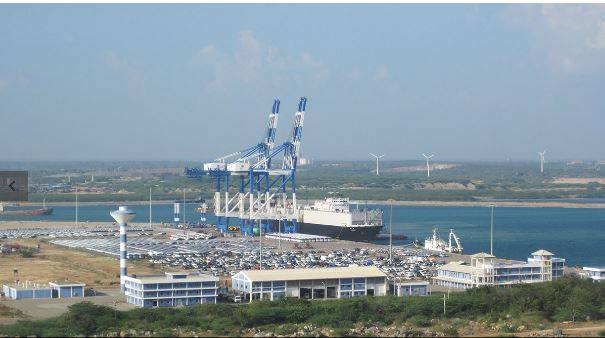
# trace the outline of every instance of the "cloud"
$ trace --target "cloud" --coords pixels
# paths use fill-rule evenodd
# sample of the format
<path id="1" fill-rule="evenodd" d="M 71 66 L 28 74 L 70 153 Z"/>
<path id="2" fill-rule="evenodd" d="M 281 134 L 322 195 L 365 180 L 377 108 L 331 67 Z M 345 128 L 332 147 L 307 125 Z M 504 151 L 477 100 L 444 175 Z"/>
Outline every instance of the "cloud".
<path id="1" fill-rule="evenodd" d="M 209 89 L 218 90 L 226 90 L 239 84 L 251 86 L 278 86 L 289 81 L 296 81 L 325 80 L 329 75 L 327 67 L 311 53 L 305 51 L 295 55 L 284 55 L 278 47 L 270 46 L 259 40 L 251 30 L 241 30 L 238 35 L 237 41 L 233 51 L 220 50 L 213 44 L 207 45 L 200 49 L 197 54 L 199 62 L 208 69 L 211 75 L 205 83 Z"/>
<path id="2" fill-rule="evenodd" d="M 387 67 L 383 65 L 380 65 L 376 70 L 373 76 L 373 79 L 376 81 L 382 81 L 388 79 L 390 75 Z"/>
<path id="3" fill-rule="evenodd" d="M 119 73 L 124 75 L 132 84 L 138 87 L 142 86 L 144 81 L 144 77 L 142 73 L 123 58 L 114 52 L 106 52 L 103 57 L 103 62 L 111 69 Z"/>
<path id="4" fill-rule="evenodd" d="M 536 43 L 536 47 L 544 54 L 545 59 L 554 71 L 566 73 L 578 73 L 600 71 L 605 71 L 605 5 L 599 4 L 545 4 L 541 5 L 513 5 L 506 14 L 507 19 L 512 23 L 528 29 L 532 34 Z"/>

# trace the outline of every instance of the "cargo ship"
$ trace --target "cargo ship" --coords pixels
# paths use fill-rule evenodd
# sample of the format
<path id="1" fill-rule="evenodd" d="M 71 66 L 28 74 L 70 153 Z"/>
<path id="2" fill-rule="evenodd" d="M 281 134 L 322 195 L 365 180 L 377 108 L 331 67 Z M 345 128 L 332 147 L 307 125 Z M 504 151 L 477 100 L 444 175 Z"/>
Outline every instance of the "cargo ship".
<path id="1" fill-rule="evenodd" d="M 42 216 L 51 215 L 53 211 L 53 208 L 47 208 L 44 203 L 43 208 L 33 209 L 29 209 L 7 210 L 4 209 L 4 205 L 0 202 L 0 216 Z"/>
<path id="2" fill-rule="evenodd" d="M 351 209 L 348 198 L 326 198 L 326 199 L 314 202 L 314 204 L 305 206 L 300 209 L 299 231 L 300 233 L 326 236 L 338 239 L 358 241 L 370 241 L 375 239 L 383 227 L 382 216 L 382 209 L 361 209 L 357 208 Z"/>

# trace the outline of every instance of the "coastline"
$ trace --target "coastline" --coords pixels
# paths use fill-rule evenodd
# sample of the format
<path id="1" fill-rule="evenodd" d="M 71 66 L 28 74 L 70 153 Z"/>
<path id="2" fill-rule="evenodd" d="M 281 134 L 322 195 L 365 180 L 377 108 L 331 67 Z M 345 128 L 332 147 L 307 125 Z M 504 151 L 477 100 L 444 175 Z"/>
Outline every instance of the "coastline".
<path id="1" fill-rule="evenodd" d="M 400 206 L 437 206 L 460 207 L 488 207 L 493 204 L 497 207 L 516 207 L 539 208 L 578 208 L 601 209 L 605 208 L 605 203 L 583 203 L 550 201 L 546 202 L 542 201 L 538 202 L 522 201 L 392 201 L 393 205 Z M 351 201 L 353 202 L 361 204 L 365 203 L 373 205 L 389 205 L 390 201 L 367 200 L 369 201 Z"/>
<path id="2" fill-rule="evenodd" d="M 393 200 L 393 205 L 400 206 L 431 206 L 454 207 L 488 207 L 493 204 L 497 207 L 517 207 L 540 208 L 578 208 L 601 209 L 605 209 L 605 203 L 591 203 L 571 202 L 549 201 L 541 201 L 537 202 L 531 201 L 410 201 L 406 200 L 402 201 Z M 122 201 L 124 202 L 114 201 L 110 202 L 104 201 L 98 202 L 78 202 L 80 206 L 89 205 L 149 205 L 149 201 Z M 391 202 L 387 200 L 351 200 L 351 204 L 387 205 Z M 72 206 L 75 202 L 47 202 L 46 206 Z M 152 201 L 152 205 L 169 204 L 174 203 L 174 200 L 159 200 Z M 41 202 L 20 202 L 19 206 L 42 206 Z M 300 203 L 307 203 L 312 202 L 312 200 L 299 200 Z M 198 204 L 191 201 L 189 204 Z"/>

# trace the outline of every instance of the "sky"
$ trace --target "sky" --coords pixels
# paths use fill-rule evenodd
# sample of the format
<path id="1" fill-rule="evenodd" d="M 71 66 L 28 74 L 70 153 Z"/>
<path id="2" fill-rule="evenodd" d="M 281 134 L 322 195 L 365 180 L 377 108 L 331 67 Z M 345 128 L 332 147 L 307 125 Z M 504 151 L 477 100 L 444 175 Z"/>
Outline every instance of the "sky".
<path id="1" fill-rule="evenodd" d="M 384 160 L 422 159 L 422 153 L 435 153 L 435 160 L 537 160 L 539 151 L 546 149 L 548 159 L 605 159 L 605 5 L 359 5 L 275 5 L 196 4 L 180 5 L 49 5 L 45 4 L 17 5 L 1 4 L 0 9 L 0 77 L 1 161 L 27 160 L 205 160 L 253 146 L 262 139 L 274 97 L 282 100 L 277 137 L 279 143 L 289 138 L 299 96 L 308 97 L 302 144 L 302 156 L 318 160 L 370 160 L 368 152 L 386 154 Z"/>

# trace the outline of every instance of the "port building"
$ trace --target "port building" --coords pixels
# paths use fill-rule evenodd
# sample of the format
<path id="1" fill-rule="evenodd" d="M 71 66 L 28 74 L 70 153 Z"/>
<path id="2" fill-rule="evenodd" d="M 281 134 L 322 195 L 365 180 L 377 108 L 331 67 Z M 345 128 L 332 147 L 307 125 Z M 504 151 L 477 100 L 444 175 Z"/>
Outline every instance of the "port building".
<path id="1" fill-rule="evenodd" d="M 37 283 L 27 281 L 22 283 L 6 284 L 3 285 L 3 292 L 6 297 L 13 300 L 26 299 L 39 299 L 62 298 L 84 297 L 84 290 L 85 284 L 81 283 L 67 282 L 68 281 L 63 282 Z"/>
<path id="2" fill-rule="evenodd" d="M 232 290 L 245 301 L 262 300 L 275 300 L 285 297 L 289 297 L 305 299 L 325 299 L 348 298 L 362 296 L 383 296 L 387 294 L 387 275 L 375 266 L 363 267 L 310 268 L 292 269 L 262 270 L 247 270 L 239 272 L 232 277 Z"/>
<path id="3" fill-rule="evenodd" d="M 403 280 L 399 281 L 394 279 L 389 286 L 391 294 L 399 297 L 414 296 L 427 296 L 430 292 L 430 287 L 428 281 L 418 280 Z"/>
<path id="4" fill-rule="evenodd" d="M 53 282 L 49 282 L 49 286 L 53 289 L 53 298 L 65 298 L 80 297 L 84 297 L 84 290 L 85 284 L 81 283 L 66 281 L 57 281 Z"/>
<path id="5" fill-rule="evenodd" d="M 583 267 L 583 269 L 582 274 L 586 277 L 591 279 L 595 281 L 599 281 L 600 282 L 605 280 L 605 267 Z"/>
<path id="6" fill-rule="evenodd" d="M 517 284 L 541 282 L 555 280 L 563 276 L 563 272 L 565 265 L 565 259 L 557 258 L 551 253 L 545 250 L 538 250 L 529 257 L 526 262 L 515 262 L 498 260 L 495 256 L 485 253 L 479 253 L 471 256 L 471 260 L 470 264 L 463 262 L 451 262 L 442 266 L 437 269 L 437 276 L 433 278 L 433 284 L 441 286 L 466 289 L 474 287 L 486 285 L 497 286 L 509 286 Z"/>
<path id="7" fill-rule="evenodd" d="M 125 287 L 125 294 L 127 298 L 127 303 L 140 307 L 162 307 L 183 306 L 207 303 L 216 303 L 219 278 L 213 276 L 199 273 L 181 272 L 166 272 L 165 274 L 136 276 L 138 275 L 130 275 L 124 277 Z"/>

